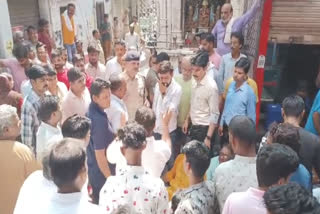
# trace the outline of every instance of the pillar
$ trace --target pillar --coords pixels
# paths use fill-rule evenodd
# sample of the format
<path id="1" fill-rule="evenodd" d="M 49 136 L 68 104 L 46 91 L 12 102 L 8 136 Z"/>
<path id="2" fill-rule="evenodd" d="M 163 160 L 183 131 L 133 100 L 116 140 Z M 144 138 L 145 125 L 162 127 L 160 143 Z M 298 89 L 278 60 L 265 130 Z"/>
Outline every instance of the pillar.
<path id="1" fill-rule="evenodd" d="M 10 19 L 7 1 L 6 0 L 2 0 L 1 2 L 0 0 L 0 58 L 6 58 L 12 56 L 12 50 L 13 46 L 12 33 Z"/>

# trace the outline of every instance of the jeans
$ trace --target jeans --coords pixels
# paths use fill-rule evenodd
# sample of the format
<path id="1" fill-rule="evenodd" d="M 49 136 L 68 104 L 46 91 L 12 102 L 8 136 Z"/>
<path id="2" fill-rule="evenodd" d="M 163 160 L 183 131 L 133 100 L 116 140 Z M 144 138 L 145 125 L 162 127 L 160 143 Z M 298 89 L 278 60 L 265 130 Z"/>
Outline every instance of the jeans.
<path id="1" fill-rule="evenodd" d="M 177 131 L 175 130 L 170 133 L 171 145 L 171 154 L 170 158 L 167 163 L 165 169 L 165 170 L 169 170 L 168 171 L 173 167 L 174 163 L 175 160 L 178 154 L 175 150 L 177 139 Z M 162 136 L 162 135 L 158 133 L 154 133 L 155 140 L 161 140 Z"/>
<path id="2" fill-rule="evenodd" d="M 65 44 L 64 45 L 64 46 L 67 50 L 68 57 L 68 61 L 71 63 L 73 63 L 72 58 L 73 60 L 73 57 L 76 53 L 76 47 L 75 43 L 71 45 Z"/>

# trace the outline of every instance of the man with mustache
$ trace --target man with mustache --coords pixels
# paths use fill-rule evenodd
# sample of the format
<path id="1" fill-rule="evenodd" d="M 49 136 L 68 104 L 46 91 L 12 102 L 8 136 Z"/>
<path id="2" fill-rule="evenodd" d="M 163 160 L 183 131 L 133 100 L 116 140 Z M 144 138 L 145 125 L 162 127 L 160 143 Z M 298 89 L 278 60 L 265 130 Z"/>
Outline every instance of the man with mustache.
<path id="1" fill-rule="evenodd" d="M 177 135 L 177 124 L 178 110 L 182 93 L 181 87 L 173 78 L 173 68 L 169 61 L 163 61 L 160 65 L 159 76 L 159 80 L 155 88 L 155 93 L 152 108 L 156 115 L 156 122 L 154 131 L 154 135 L 156 140 L 160 140 L 163 132 L 162 121 L 163 116 L 168 112 L 171 116 L 168 126 L 172 144 L 172 151 L 168 166 L 170 169 L 173 164 L 175 159 L 179 152 L 174 148 L 178 146 L 176 141 Z"/>
<path id="2" fill-rule="evenodd" d="M 189 115 L 185 121 L 183 129 L 184 134 L 188 132 L 189 123 L 191 122 L 191 127 L 189 133 L 192 140 L 197 140 L 203 142 L 210 148 L 211 144 L 211 140 L 214 131 L 217 127 L 219 116 L 220 115 L 219 108 L 219 97 L 218 88 L 216 83 L 207 73 L 207 69 L 209 61 L 209 56 L 208 52 L 201 50 L 191 61 L 194 80 L 192 84 L 191 101 L 190 111 Z"/>
<path id="3" fill-rule="evenodd" d="M 36 135 L 38 128 L 40 124 L 40 121 L 38 117 L 38 113 L 40 105 L 40 100 L 44 95 L 47 90 L 48 86 L 47 75 L 47 71 L 42 67 L 38 65 L 33 65 L 28 71 L 28 76 L 30 80 L 32 86 L 32 90 L 28 94 L 25 99 L 22 106 L 21 119 L 22 123 L 21 124 L 21 138 L 23 143 L 31 148 L 36 152 Z"/>
<path id="4" fill-rule="evenodd" d="M 231 4 L 229 3 L 224 4 L 221 9 L 221 19 L 217 21 L 212 31 L 213 36 L 216 38 L 217 42 L 217 50 L 218 52 L 221 56 L 226 54 L 230 52 L 231 50 L 231 33 L 236 32 L 242 32 L 244 28 L 254 17 L 261 7 L 263 1 L 261 0 L 256 0 L 256 1 L 252 8 L 246 12 L 246 13 L 241 16 L 237 18 L 233 18 L 233 9 Z"/>

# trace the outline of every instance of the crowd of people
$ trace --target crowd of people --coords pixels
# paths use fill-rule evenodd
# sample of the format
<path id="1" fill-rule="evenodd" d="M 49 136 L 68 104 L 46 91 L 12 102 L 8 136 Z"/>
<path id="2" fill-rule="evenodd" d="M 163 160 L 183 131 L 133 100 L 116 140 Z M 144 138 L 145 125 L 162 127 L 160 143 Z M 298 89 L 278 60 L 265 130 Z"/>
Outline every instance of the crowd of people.
<path id="1" fill-rule="evenodd" d="M 76 8 L 74 4 L 69 4 L 62 20 L 65 48 L 57 48 L 49 34 L 47 20 L 40 20 L 38 32 L 35 27 L 28 27 L 28 40 L 24 41 L 19 32 L 16 36 L 12 59 L 0 59 L 0 66 L 8 70 L 0 74 L 0 168 L 2 172 L 0 179 L 0 213 L 86 213 L 201 214 L 268 214 L 320 214 L 320 204 L 312 194 L 316 192 L 313 178 L 320 175 L 320 142 L 318 136 L 318 96 L 308 118 L 313 121 L 315 132 L 299 127 L 305 115 L 305 101 L 297 95 L 289 95 L 282 103 L 283 123 L 273 124 L 259 144 L 256 129 L 256 105 L 258 101 L 257 84 L 248 75 L 252 62 L 240 52 L 244 42 L 241 30 L 261 5 L 262 0 L 257 0 L 252 9 L 237 20 L 232 19 L 232 6 L 226 3 L 222 8 L 222 18 L 212 32 L 200 34 L 200 48 L 191 56 L 180 56 L 178 68 L 174 68 L 167 53 L 153 51 L 146 69 L 141 67 L 139 28 L 136 17 L 128 27 L 131 31 L 124 35 L 126 42 L 119 39 L 111 47 L 107 14 L 100 31 L 94 30 L 85 55 L 82 49 L 82 42 L 76 42 L 75 26 L 72 18 Z M 228 39 L 222 39 L 219 28 L 225 28 Z M 109 59 L 113 52 L 115 57 Z"/>

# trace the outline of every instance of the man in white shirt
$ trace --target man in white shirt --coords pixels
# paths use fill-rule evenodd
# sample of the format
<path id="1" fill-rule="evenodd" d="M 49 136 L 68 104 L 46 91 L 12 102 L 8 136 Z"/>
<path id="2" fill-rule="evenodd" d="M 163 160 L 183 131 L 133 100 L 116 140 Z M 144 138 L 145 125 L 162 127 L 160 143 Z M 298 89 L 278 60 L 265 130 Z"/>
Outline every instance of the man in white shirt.
<path id="1" fill-rule="evenodd" d="M 220 164 L 217 168 L 215 172 L 214 180 L 217 198 L 219 202 L 219 208 L 221 213 L 224 206 L 226 200 L 229 195 L 234 192 L 241 192 L 245 191 L 250 187 L 254 188 L 258 188 L 258 183 L 256 173 L 256 144 L 255 140 L 256 136 L 256 130 L 255 123 L 249 118 L 245 116 L 235 116 L 231 121 L 229 125 L 229 141 L 232 147 L 235 154 L 235 158 L 234 159 Z"/>
<path id="2" fill-rule="evenodd" d="M 131 122 L 124 127 L 119 133 L 119 137 L 123 144 L 121 147 L 121 151 L 127 162 L 127 167 L 115 176 L 110 176 L 101 190 L 99 204 L 106 213 L 111 213 L 118 208 L 119 205 L 127 205 L 132 206 L 132 212 L 153 214 L 164 213 L 169 213 L 168 206 L 168 196 L 167 191 L 162 180 L 151 175 L 142 167 L 142 153 L 146 146 L 146 133 L 143 127 L 135 122 Z"/>
<path id="3" fill-rule="evenodd" d="M 146 107 L 142 107 L 137 110 L 135 117 L 135 121 L 141 125 L 145 128 L 147 135 L 146 142 L 146 147 L 142 153 L 142 165 L 146 171 L 150 173 L 153 177 L 160 177 L 163 171 L 165 166 L 171 155 L 171 142 L 169 134 L 168 125 L 171 115 L 167 114 L 163 117 L 164 129 L 161 140 L 155 140 L 153 135 L 153 131 L 155 124 L 156 118 L 154 113 L 151 108 Z M 121 153 L 120 148 L 122 145 L 122 141 L 116 140 L 107 148 L 107 156 L 110 163 L 116 164 L 116 168 L 117 172 L 121 171 L 126 165 L 126 161 Z"/>
<path id="4" fill-rule="evenodd" d="M 135 32 L 134 31 L 134 26 L 130 25 L 130 32 L 126 33 L 125 37 L 126 47 L 129 49 L 135 50 L 139 50 L 139 46 L 140 40 L 139 35 Z"/>
<path id="5" fill-rule="evenodd" d="M 99 47 L 98 47 L 95 45 L 89 45 L 87 50 L 88 54 L 89 61 L 85 66 L 85 72 L 93 78 L 93 80 L 100 78 L 105 80 L 109 80 L 110 75 L 111 74 L 106 72 L 106 68 L 105 65 L 99 62 L 99 58 L 100 52 Z"/>
<path id="6" fill-rule="evenodd" d="M 154 131 L 155 133 L 154 135 L 156 140 L 161 139 L 162 131 L 163 133 L 162 126 L 162 116 L 168 112 L 172 114 L 171 119 L 169 123 L 169 131 L 171 138 L 172 145 L 175 146 L 177 125 L 178 109 L 180 102 L 182 91 L 181 86 L 174 80 L 173 75 L 173 68 L 169 61 L 163 61 L 160 66 L 159 77 L 160 79 L 157 84 L 155 88 L 155 93 L 153 103 L 153 110 L 156 115 L 156 123 Z M 172 166 L 175 159 L 179 151 L 175 151 L 175 149 L 172 149 L 172 156 L 171 154 L 169 169 L 171 165 Z"/>
<path id="7" fill-rule="evenodd" d="M 114 57 L 106 63 L 106 72 L 110 74 L 110 76 L 115 75 L 121 74 L 123 70 L 121 64 L 123 63 L 122 60 L 124 59 L 122 59 L 126 52 L 126 44 L 122 41 L 117 41 L 116 43 L 115 41 L 114 47 L 115 57 Z"/>
<path id="8" fill-rule="evenodd" d="M 50 95 L 43 97 L 40 101 L 40 106 L 38 114 L 41 121 L 37 134 L 36 143 L 36 152 L 37 160 L 41 161 L 44 154 L 51 145 L 57 141 L 61 140 L 63 138 L 59 124 L 62 118 L 62 114 L 59 103 L 59 97 Z"/>
<path id="9" fill-rule="evenodd" d="M 110 77 L 111 87 L 110 86 L 111 92 L 111 102 L 110 107 L 105 110 L 106 113 L 111 124 L 115 134 L 116 134 L 118 129 L 123 127 L 125 125 L 128 120 L 128 112 L 125 104 L 122 99 L 126 93 L 127 89 L 127 84 L 125 80 L 122 76 L 116 75 L 114 75 Z"/>

